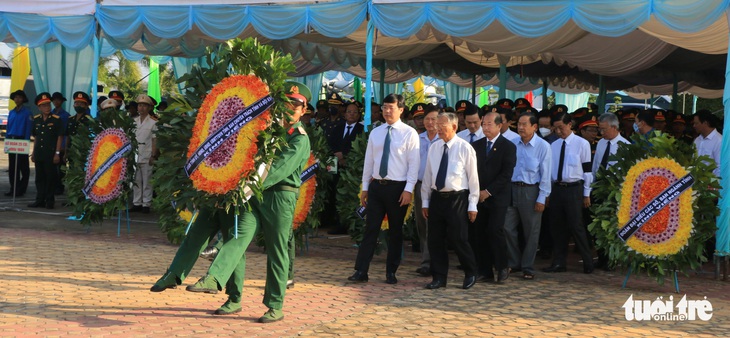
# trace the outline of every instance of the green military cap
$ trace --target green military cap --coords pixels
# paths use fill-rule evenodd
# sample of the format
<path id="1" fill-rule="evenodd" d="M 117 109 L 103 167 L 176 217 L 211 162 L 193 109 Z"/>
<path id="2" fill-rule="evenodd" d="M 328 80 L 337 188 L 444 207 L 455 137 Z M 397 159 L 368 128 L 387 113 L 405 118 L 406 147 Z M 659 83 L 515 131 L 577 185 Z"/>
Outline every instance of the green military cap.
<path id="1" fill-rule="evenodd" d="M 301 83 L 293 81 L 288 81 L 284 83 L 285 90 L 285 94 L 289 99 L 300 102 L 306 107 L 306 106 L 311 99 L 311 92 L 309 88 L 305 85 Z"/>

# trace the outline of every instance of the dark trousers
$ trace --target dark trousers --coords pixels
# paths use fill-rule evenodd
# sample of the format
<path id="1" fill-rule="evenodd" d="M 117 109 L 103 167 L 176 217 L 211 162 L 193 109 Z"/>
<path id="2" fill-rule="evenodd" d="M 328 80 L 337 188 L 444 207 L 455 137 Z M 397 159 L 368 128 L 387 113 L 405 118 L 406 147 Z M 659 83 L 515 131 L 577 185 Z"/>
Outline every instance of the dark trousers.
<path id="1" fill-rule="evenodd" d="M 470 224 L 469 239 L 471 246 L 474 250 L 479 275 L 486 276 L 493 276 L 492 267 L 498 271 L 507 268 L 508 255 L 504 228 L 507 206 L 494 206 L 486 207 L 485 203 L 481 203 L 477 205 L 478 209 L 477 217 L 475 222 Z"/>
<path id="2" fill-rule="evenodd" d="M 26 192 L 29 181 L 29 155 L 25 154 L 9 154 L 9 177 L 11 192 L 15 191 L 15 195 L 22 195 Z M 17 170 L 15 169 L 17 164 Z"/>
<path id="3" fill-rule="evenodd" d="M 35 164 L 35 181 L 37 193 L 35 201 L 45 205 L 54 204 L 55 198 L 54 196 L 57 185 L 57 165 L 53 163 L 53 159 L 36 159 Z"/>
<path id="4" fill-rule="evenodd" d="M 390 182 L 387 184 L 382 184 L 377 181 L 373 181 L 369 187 L 366 214 L 366 226 L 362 241 L 359 248 L 356 260 L 355 269 L 362 272 L 367 273 L 373 256 L 375 251 L 380 230 L 383 219 L 387 215 L 389 220 L 387 261 L 386 268 L 386 273 L 395 273 L 400 264 L 403 248 L 403 231 L 402 229 L 407 209 L 407 206 L 400 206 L 399 200 L 401 195 L 405 188 L 406 182 Z"/>
<path id="5" fill-rule="evenodd" d="M 583 222 L 582 216 L 583 208 L 583 185 L 565 186 L 553 184 L 549 204 L 551 219 L 551 230 L 554 244 L 553 251 L 553 265 L 557 265 L 566 266 L 568 246 L 568 239 L 572 235 L 579 252 L 583 260 L 584 267 L 592 267 L 592 254 Z"/>
<path id="6" fill-rule="evenodd" d="M 444 196 L 437 192 L 432 192 L 429 206 L 428 231 L 428 249 L 431 255 L 431 270 L 434 280 L 446 280 L 449 264 L 447 245 L 447 239 L 456 253 L 463 268 L 466 276 L 475 276 L 477 271 L 475 258 L 468 237 L 469 223 L 467 211 L 468 207 L 468 191 Z"/>

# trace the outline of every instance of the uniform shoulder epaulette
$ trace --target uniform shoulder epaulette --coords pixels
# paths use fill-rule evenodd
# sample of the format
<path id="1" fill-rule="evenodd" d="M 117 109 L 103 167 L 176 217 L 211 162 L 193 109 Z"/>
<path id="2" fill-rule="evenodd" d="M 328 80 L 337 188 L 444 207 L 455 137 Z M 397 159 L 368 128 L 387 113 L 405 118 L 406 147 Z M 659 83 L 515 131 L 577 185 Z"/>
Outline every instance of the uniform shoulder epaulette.
<path id="1" fill-rule="evenodd" d="M 41 117 L 43 115 L 41 114 L 36 114 L 38 115 L 34 115 L 33 118 L 36 119 Z"/>
<path id="2" fill-rule="evenodd" d="M 305 135 L 307 135 L 306 131 L 303 126 L 300 125 L 297 129 L 298 130 L 300 134 Z"/>
<path id="3" fill-rule="evenodd" d="M 154 121 L 158 121 L 158 118 L 151 115 L 149 115 L 149 119 L 150 118 Z"/>
<path id="4" fill-rule="evenodd" d="M 55 114 L 50 115 L 55 118 L 59 118 L 60 120 L 60 116 Z"/>

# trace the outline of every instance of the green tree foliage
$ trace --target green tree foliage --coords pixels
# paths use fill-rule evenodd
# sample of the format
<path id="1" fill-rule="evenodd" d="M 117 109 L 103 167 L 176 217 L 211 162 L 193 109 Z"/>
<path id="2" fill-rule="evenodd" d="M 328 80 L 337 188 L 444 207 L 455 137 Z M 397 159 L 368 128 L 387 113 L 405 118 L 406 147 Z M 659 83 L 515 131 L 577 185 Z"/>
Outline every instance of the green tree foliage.
<path id="1" fill-rule="evenodd" d="M 141 83 L 142 76 L 138 64 L 125 58 L 119 50 L 110 56 L 101 59 L 99 65 L 99 82 L 106 85 L 107 91 L 116 89 L 121 91 L 128 98 L 135 97 L 144 92 Z"/>

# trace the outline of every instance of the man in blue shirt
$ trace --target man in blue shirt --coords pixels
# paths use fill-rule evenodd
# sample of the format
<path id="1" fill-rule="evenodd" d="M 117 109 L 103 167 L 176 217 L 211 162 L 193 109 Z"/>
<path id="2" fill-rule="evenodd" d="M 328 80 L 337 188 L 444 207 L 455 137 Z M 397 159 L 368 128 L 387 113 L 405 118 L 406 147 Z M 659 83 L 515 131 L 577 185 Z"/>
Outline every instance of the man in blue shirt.
<path id="1" fill-rule="evenodd" d="M 30 140 L 32 125 L 32 114 L 29 108 L 25 107 L 23 104 L 29 101 L 23 90 L 18 90 L 10 94 L 10 99 L 15 102 L 16 107 L 9 112 L 7 127 L 6 139 Z M 5 196 L 23 196 L 27 188 L 29 180 L 29 156 L 26 154 L 9 154 L 9 171 L 10 191 L 5 193 Z"/>
<path id="2" fill-rule="evenodd" d="M 534 262 L 537 250 L 540 234 L 542 214 L 545 209 L 546 200 L 551 191 L 551 171 L 552 155 L 550 144 L 536 134 L 538 123 L 537 117 L 531 113 L 524 113 L 518 120 L 518 133 L 520 137 L 512 141 L 516 146 L 517 161 L 511 178 L 512 190 L 512 198 L 506 214 L 505 227 L 509 255 L 508 264 L 513 270 L 522 269 L 524 278 L 530 280 L 534 278 Z M 525 239 L 525 247 L 521 252 L 518 240 L 518 226 L 521 222 Z"/>

